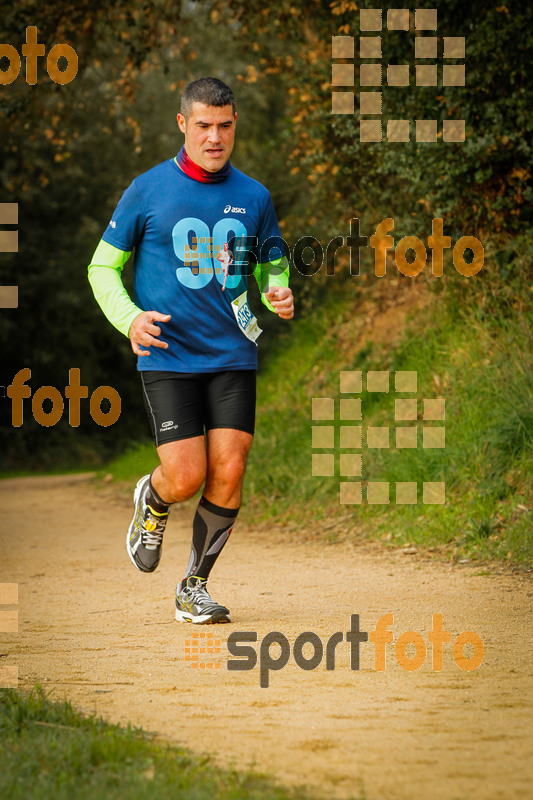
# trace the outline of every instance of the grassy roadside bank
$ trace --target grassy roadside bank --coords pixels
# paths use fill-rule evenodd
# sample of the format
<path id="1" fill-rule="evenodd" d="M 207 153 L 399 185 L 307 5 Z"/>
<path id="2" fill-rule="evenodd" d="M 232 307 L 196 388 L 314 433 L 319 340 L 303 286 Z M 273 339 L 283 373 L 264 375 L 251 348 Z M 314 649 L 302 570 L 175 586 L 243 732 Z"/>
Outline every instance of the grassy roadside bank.
<path id="1" fill-rule="evenodd" d="M 298 336 L 268 362 L 263 374 L 259 418 L 262 422 L 250 461 L 248 489 L 261 516 L 284 516 L 301 524 L 336 529 L 335 520 L 340 517 L 346 535 L 378 537 L 392 543 L 440 549 L 456 557 L 493 557 L 528 563 L 533 553 L 531 510 L 533 498 L 533 395 L 531 293 L 516 265 L 515 280 L 503 285 L 484 276 L 484 282 L 466 287 L 457 281 L 446 292 L 433 290 L 414 312 L 396 343 L 379 336 L 379 328 L 388 314 L 377 299 L 373 319 L 366 325 L 369 335 L 361 338 L 354 322 L 360 301 L 339 303 L 340 321 L 331 320 L 327 333 L 302 349 L 306 336 Z M 340 505 L 339 483 L 342 478 L 336 456 L 334 477 L 311 476 L 311 406 L 313 397 L 333 397 L 336 410 L 335 423 L 316 421 L 317 426 L 334 424 L 335 448 L 339 453 L 339 427 L 351 423 L 339 419 L 339 400 L 351 396 L 340 393 L 339 374 L 340 370 L 390 371 L 389 393 L 362 392 L 363 427 L 363 499 L 367 480 L 389 483 L 389 504 Z M 422 505 L 421 482 L 445 482 L 446 504 Z M 417 372 L 417 395 L 393 392 L 395 371 Z M 365 426 L 389 427 L 389 448 L 366 448 Z M 417 505 L 398 505 L 395 501 L 395 483 L 418 482 Z M 395 400 L 417 397 L 416 420 L 395 422 Z M 445 419 L 438 422 L 424 420 L 424 398 L 445 398 Z M 396 448 L 395 426 L 417 426 L 417 448 Z M 445 427 L 445 448 L 423 448 L 423 428 Z M 328 339 L 334 352 L 324 356 Z"/>
<path id="2" fill-rule="evenodd" d="M 423 547 L 459 559 L 499 559 L 526 564 L 533 556 L 533 345 L 531 268 L 528 241 L 516 240 L 505 250 L 490 254 L 480 275 L 470 279 L 446 273 L 445 284 L 423 275 L 410 280 L 391 271 L 384 280 L 362 275 L 362 280 L 329 281 L 327 291 L 308 316 L 294 322 L 269 350 L 258 379 L 258 425 L 247 472 L 245 516 L 249 522 L 267 521 L 331 540 L 348 537 L 371 537 L 395 545 Z M 340 474 L 340 444 L 340 427 L 362 421 L 339 419 L 340 398 L 356 397 L 340 393 L 339 372 L 356 371 L 390 371 L 390 392 L 368 392 L 363 380 L 363 455 L 362 505 L 347 505 L 339 503 L 339 482 L 362 480 Z M 139 446 L 109 466 L 114 479 L 131 481 L 156 463 L 150 443 Z M 336 409 L 334 422 L 312 421 L 312 398 L 333 397 Z M 311 453 L 334 454 L 335 475 L 317 478 L 311 474 Z M 312 449 L 311 425 L 334 427 L 334 449 Z M 389 503 L 370 504 L 365 501 L 368 481 L 389 483 Z M 389 427 L 389 448 L 367 448 L 365 427 Z M 397 371 L 417 372 L 417 393 L 394 392 L 394 376 Z M 445 483 L 445 504 L 423 504 L 422 483 Z M 416 419 L 395 422 L 395 399 L 417 398 Z M 417 426 L 417 448 L 396 448 L 395 427 Z M 424 399 L 445 399 L 445 420 L 428 422 L 424 417 Z M 417 504 L 397 504 L 394 484 L 415 482 L 417 486 Z M 423 447 L 424 427 L 445 427 L 444 447 Z"/>
<path id="3" fill-rule="evenodd" d="M 11 690 L 0 690 L 0 751 L 2 762 L 0 773 L 0 796 L 10 800 L 104 800 L 147 800 L 155 797 L 159 800 L 245 800 L 293 800 L 306 797 L 301 790 L 288 790 L 278 787 L 268 778 L 255 774 L 219 769 L 209 763 L 208 757 L 194 756 L 185 750 L 158 742 L 141 730 L 109 724 L 94 716 L 85 717 L 75 712 L 69 702 L 51 702 L 39 686 L 25 694 Z"/>

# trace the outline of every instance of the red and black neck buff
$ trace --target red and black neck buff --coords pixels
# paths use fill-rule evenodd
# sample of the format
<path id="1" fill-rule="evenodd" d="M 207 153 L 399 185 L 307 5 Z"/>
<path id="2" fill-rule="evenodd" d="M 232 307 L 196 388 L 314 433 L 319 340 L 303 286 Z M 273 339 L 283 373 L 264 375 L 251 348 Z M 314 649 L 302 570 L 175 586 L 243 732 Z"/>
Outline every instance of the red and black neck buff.
<path id="1" fill-rule="evenodd" d="M 183 145 L 176 157 L 176 162 L 186 175 L 200 182 L 209 183 L 214 183 L 223 181 L 231 174 L 231 165 L 229 159 L 221 170 L 214 172 L 210 172 L 201 167 L 191 160 L 187 154 Z"/>

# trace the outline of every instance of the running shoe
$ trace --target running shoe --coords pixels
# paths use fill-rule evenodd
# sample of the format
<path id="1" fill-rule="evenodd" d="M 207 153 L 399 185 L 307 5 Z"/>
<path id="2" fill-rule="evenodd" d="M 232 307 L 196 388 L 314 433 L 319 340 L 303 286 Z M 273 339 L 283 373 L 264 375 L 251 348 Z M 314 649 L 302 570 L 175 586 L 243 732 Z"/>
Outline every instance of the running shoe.
<path id="1" fill-rule="evenodd" d="M 152 572 L 157 568 L 161 556 L 163 536 L 167 521 L 169 512 L 156 512 L 145 500 L 149 487 L 150 475 L 146 475 L 138 481 L 134 495 L 135 513 L 127 534 L 126 544 L 128 553 L 132 562 L 136 568 L 143 572 Z"/>
<path id="2" fill-rule="evenodd" d="M 187 580 L 186 585 L 176 594 L 176 620 L 201 624 L 221 623 L 230 622 L 229 610 L 216 602 L 211 598 L 206 588 L 207 580 L 196 576 L 190 576 Z"/>

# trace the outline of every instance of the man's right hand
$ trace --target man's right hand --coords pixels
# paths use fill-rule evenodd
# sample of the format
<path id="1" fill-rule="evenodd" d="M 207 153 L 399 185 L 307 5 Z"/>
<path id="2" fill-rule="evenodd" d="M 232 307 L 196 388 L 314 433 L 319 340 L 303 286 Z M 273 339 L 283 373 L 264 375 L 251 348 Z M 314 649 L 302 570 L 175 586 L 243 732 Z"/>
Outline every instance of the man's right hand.
<path id="1" fill-rule="evenodd" d="M 154 346 L 168 349 L 168 343 L 157 338 L 161 332 L 161 328 L 154 323 L 159 322 L 167 322 L 171 319 L 171 315 L 162 313 L 155 311 L 145 311 L 140 314 L 133 320 L 128 333 L 133 351 L 136 355 L 143 356 L 150 355 L 150 351 L 141 349 L 141 345 L 148 346 Z"/>

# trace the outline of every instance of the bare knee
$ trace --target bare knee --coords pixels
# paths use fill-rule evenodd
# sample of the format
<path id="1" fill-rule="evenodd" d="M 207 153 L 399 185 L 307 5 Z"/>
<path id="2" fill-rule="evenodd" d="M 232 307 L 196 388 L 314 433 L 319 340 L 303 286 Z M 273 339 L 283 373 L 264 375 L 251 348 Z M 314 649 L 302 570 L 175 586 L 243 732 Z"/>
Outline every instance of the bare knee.
<path id="1" fill-rule="evenodd" d="M 199 436 L 166 443 L 157 448 L 160 464 L 153 473 L 152 480 L 155 489 L 163 501 L 170 503 L 179 502 L 189 499 L 199 490 L 205 480 L 206 474 L 206 454 L 204 436 Z"/>
<path id="2" fill-rule="evenodd" d="M 208 432 L 207 465 L 207 479 L 204 491 L 206 498 L 216 504 L 228 508 L 235 508 L 240 506 L 242 498 L 242 487 L 248 453 L 253 438 L 251 434 L 242 431 L 230 429 L 213 429 Z"/>
<path id="3" fill-rule="evenodd" d="M 205 471 L 191 466 L 186 472 L 172 470 L 167 468 L 162 471 L 161 493 L 168 502 L 180 502 L 188 499 L 195 495 L 204 483 L 206 475 Z"/>
<path id="4" fill-rule="evenodd" d="M 217 463 L 209 465 L 208 474 L 208 479 L 209 483 L 219 486 L 224 486 L 230 489 L 239 486 L 243 478 L 246 466 L 246 454 L 237 452 Z"/>

